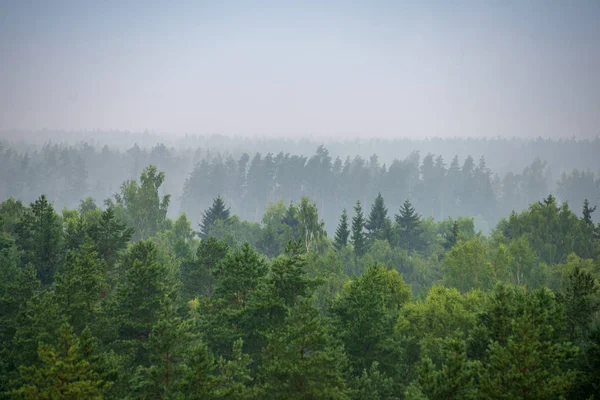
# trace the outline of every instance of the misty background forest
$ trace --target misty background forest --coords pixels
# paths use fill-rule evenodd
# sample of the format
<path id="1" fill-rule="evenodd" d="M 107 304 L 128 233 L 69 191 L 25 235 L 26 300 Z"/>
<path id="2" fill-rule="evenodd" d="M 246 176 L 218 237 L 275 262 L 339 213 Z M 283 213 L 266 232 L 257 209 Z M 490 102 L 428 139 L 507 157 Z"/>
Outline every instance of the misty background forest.
<path id="1" fill-rule="evenodd" d="M 169 144 L 139 145 L 126 135 L 120 145 L 80 142 L 2 141 L 0 152 L 0 397 L 31 399 L 423 399 L 594 399 L 600 391 L 600 227 L 596 221 L 600 192 L 599 140 L 453 139 L 327 142 L 211 137 L 184 138 Z"/>
<path id="2" fill-rule="evenodd" d="M 118 192 L 123 179 L 136 179 L 146 165 L 154 165 L 169 177 L 161 187 L 161 194 L 171 194 L 169 217 L 176 218 L 182 211 L 195 223 L 217 195 L 222 196 L 235 214 L 248 221 L 259 222 L 268 204 L 281 200 L 288 204 L 307 196 L 319 206 L 328 231 L 334 230 L 342 208 L 351 208 L 358 199 L 367 211 L 374 199 L 369 193 L 382 192 L 391 210 L 398 210 L 404 200 L 409 199 L 424 216 L 441 220 L 448 217 L 469 216 L 475 218 L 476 229 L 488 234 L 502 217 L 513 211 L 521 211 L 551 192 L 560 200 L 579 208 L 586 198 L 593 205 L 600 203 L 600 140 L 501 139 L 361 140 L 342 142 L 331 140 L 326 143 L 309 140 L 237 138 L 218 136 L 168 138 L 147 134 L 95 133 L 110 146 L 97 141 L 92 134 L 53 132 L 19 134 L 14 132 L 3 135 L 14 141 L 0 141 L 0 201 L 14 197 L 29 203 L 45 192 L 57 209 L 77 207 L 78 200 L 89 196 L 100 202 Z M 61 142 L 34 144 L 47 135 Z"/>

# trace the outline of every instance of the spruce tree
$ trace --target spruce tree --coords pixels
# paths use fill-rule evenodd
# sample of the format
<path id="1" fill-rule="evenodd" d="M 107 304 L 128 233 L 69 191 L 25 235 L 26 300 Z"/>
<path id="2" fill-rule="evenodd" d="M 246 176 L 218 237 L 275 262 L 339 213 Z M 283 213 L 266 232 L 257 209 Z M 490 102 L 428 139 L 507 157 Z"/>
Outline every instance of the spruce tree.
<path id="1" fill-rule="evenodd" d="M 364 227 L 369 231 L 368 237 L 371 241 L 388 239 L 390 234 L 391 227 L 391 223 L 387 215 L 388 211 L 381 193 L 378 194 L 371 208 L 370 213 Z"/>
<path id="2" fill-rule="evenodd" d="M 344 247 L 348 244 L 348 240 L 350 233 L 349 229 L 348 224 L 347 210 L 344 208 L 341 215 L 340 222 L 336 230 L 334 240 L 334 245 L 338 250 Z"/>
<path id="3" fill-rule="evenodd" d="M 400 241 L 399 245 L 409 251 L 419 251 L 423 245 L 423 241 L 421 235 L 423 231 L 421 223 L 421 218 L 419 214 L 417 214 L 414 208 L 408 199 L 406 199 L 398 214 L 395 215 L 396 222 L 399 229 L 399 237 Z"/>
<path id="4" fill-rule="evenodd" d="M 54 278 L 54 274 L 62 260 L 62 247 L 63 241 L 62 224 L 52 205 L 51 205 L 43 194 L 39 199 L 32 203 L 16 226 L 16 243 L 19 249 L 23 251 L 22 260 L 23 266 L 31 262 L 36 270 L 38 278 L 43 285 L 51 284 Z"/>
<path id="5" fill-rule="evenodd" d="M 586 198 L 584 201 L 582 215 L 583 213 L 582 219 L 585 224 L 593 226 L 592 213 L 596 210 L 597 206 L 591 207 L 590 206 L 589 202 Z"/>
<path id="6" fill-rule="evenodd" d="M 224 222 L 228 222 L 230 217 L 230 209 L 226 207 L 225 203 L 222 197 L 219 194 L 213 201 L 213 203 L 211 207 L 204 211 L 200 228 L 199 236 L 204 239 L 209 236 L 210 232 L 210 228 L 219 220 Z"/>
<path id="7" fill-rule="evenodd" d="M 362 207 L 360 201 L 357 201 L 354 208 L 355 212 L 355 215 L 352 221 L 352 243 L 354 248 L 354 252 L 357 257 L 361 257 L 366 253 L 367 249 L 366 239 L 363 231 L 365 223 Z"/>

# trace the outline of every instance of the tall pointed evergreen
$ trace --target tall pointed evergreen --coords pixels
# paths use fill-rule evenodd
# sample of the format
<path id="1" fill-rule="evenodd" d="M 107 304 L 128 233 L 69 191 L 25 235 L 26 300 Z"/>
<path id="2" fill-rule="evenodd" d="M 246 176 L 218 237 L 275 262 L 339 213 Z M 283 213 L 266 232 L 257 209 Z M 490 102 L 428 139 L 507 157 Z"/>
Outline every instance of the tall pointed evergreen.
<path id="1" fill-rule="evenodd" d="M 373 204 L 368 218 L 364 227 L 369 231 L 368 235 L 370 240 L 381 240 L 389 238 L 391 227 L 391 222 L 387 215 L 388 211 L 381 193 L 379 193 Z"/>
<path id="2" fill-rule="evenodd" d="M 16 242 L 17 246 L 22 252 L 22 264 L 32 263 L 36 270 L 38 279 L 44 284 L 49 284 L 54 280 L 54 275 L 62 260 L 62 245 L 63 241 L 62 224 L 52 205 L 48 201 L 46 196 L 42 195 L 39 199 L 32 203 L 16 226 Z"/>
<path id="3" fill-rule="evenodd" d="M 399 229 L 399 245 L 409 251 L 418 251 L 423 245 L 423 240 L 421 236 L 423 229 L 421 223 L 421 217 L 415 210 L 408 199 L 403 204 L 398 214 L 395 215 L 395 219 Z"/>
<path id="4" fill-rule="evenodd" d="M 365 254 L 367 250 L 367 247 L 365 235 L 363 231 L 365 223 L 362 207 L 360 201 L 357 201 L 354 208 L 355 212 L 355 215 L 352 221 L 352 242 L 354 249 L 355 255 L 359 257 Z"/>
<path id="5" fill-rule="evenodd" d="M 588 225 L 593 225 L 592 215 L 595 210 L 596 210 L 597 206 L 590 207 L 589 201 L 586 198 L 584 201 L 582 215 L 583 213 L 582 220 Z"/>
<path id="6" fill-rule="evenodd" d="M 219 220 L 226 222 L 229 220 L 230 214 L 230 208 L 227 208 L 223 199 L 219 194 L 213 201 L 212 206 L 206 210 L 203 214 L 202 223 L 201 221 L 199 236 L 202 238 L 207 238 L 210 232 L 210 229 L 215 222 Z"/>
<path id="7" fill-rule="evenodd" d="M 344 247 L 348 244 L 348 240 L 350 233 L 348 223 L 347 210 L 344 208 L 341 215 L 340 222 L 336 230 L 334 240 L 334 245 L 338 250 Z"/>

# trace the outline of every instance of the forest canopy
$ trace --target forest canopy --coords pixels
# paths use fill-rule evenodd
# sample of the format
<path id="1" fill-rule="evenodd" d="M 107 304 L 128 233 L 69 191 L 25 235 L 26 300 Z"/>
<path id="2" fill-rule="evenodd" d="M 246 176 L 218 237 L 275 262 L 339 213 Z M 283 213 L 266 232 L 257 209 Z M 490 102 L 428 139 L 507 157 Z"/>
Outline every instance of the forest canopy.
<path id="1" fill-rule="evenodd" d="M 1 398 L 284 399 L 594 398 L 600 391 L 600 226 L 594 221 L 599 183 L 593 174 L 576 171 L 563 175 L 557 187 L 561 197 L 549 194 L 543 161 L 535 160 L 520 174 L 492 175 L 483 158 L 446 162 L 440 157 L 414 153 L 404 160 L 381 166 L 376 158 L 333 159 L 323 146 L 311 158 L 282 154 L 201 157 L 185 182 L 180 201 L 191 213 L 173 213 L 170 177 L 160 165 L 169 161 L 173 171 L 185 157 L 158 145 L 149 154 L 138 148 L 124 154 L 107 149 L 46 146 L 39 152 L 22 156 L 5 148 L 3 190 L 12 196 L 0 204 L 0 394 Z M 93 177 L 80 165 L 96 162 L 99 156 L 109 170 L 103 176 L 122 179 L 119 185 Z M 95 181 L 114 189 L 110 196 L 95 198 L 89 184 Z M 476 227 L 476 216 L 491 225 L 484 232 Z M 576 202 L 559 200 L 566 196 L 587 196 Z M 36 191 L 49 189 L 28 202 L 24 200 Z M 145 165 L 147 155 L 159 163 Z"/>

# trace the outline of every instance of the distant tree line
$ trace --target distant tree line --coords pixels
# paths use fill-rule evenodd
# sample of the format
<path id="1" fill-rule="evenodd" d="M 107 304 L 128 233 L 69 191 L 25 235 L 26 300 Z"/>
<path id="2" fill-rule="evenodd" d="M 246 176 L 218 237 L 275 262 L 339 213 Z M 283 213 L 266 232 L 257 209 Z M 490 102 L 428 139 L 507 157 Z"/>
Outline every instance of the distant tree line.
<path id="1" fill-rule="evenodd" d="M 100 149 L 84 144 L 78 147 L 48 145 L 30 152 L 18 153 L 11 147 L 0 147 L 0 200 L 13 197 L 32 202 L 44 192 L 57 208 L 78 206 L 75 199 L 89 197 L 104 199 L 120 191 L 123 177 L 134 181 L 150 163 L 170 176 L 161 188 L 163 195 L 170 192 L 171 217 L 180 211 L 197 221 L 215 197 L 220 196 L 228 203 L 234 213 L 247 220 L 259 221 L 269 204 L 278 200 L 297 203 L 306 196 L 316 203 L 324 216 L 324 224 L 332 232 L 343 208 L 350 210 L 359 199 L 365 213 L 374 199 L 366 194 L 379 192 L 386 198 L 388 208 L 396 212 L 407 198 L 424 216 L 442 219 L 447 217 L 474 216 L 477 229 L 489 232 L 503 216 L 514 210 L 519 211 L 551 192 L 559 199 L 577 205 L 587 198 L 592 206 L 600 203 L 600 176 L 592 170 L 572 169 L 551 180 L 548 163 L 538 158 L 532 159 L 521 172 L 494 173 L 487 165 L 487 157 L 474 158 L 467 155 L 463 160 L 456 156 L 446 159 L 439 155 L 414 151 L 405 158 L 382 163 L 378 156 L 332 157 L 326 147 L 320 146 L 312 156 L 284 153 L 246 153 L 214 152 L 198 149 L 177 150 L 158 144 L 148 151 L 136 145 L 124 152 L 113 150 L 105 146 Z M 541 148 L 558 143 L 541 141 L 537 145 Z M 565 150 L 575 145 L 564 142 Z"/>

